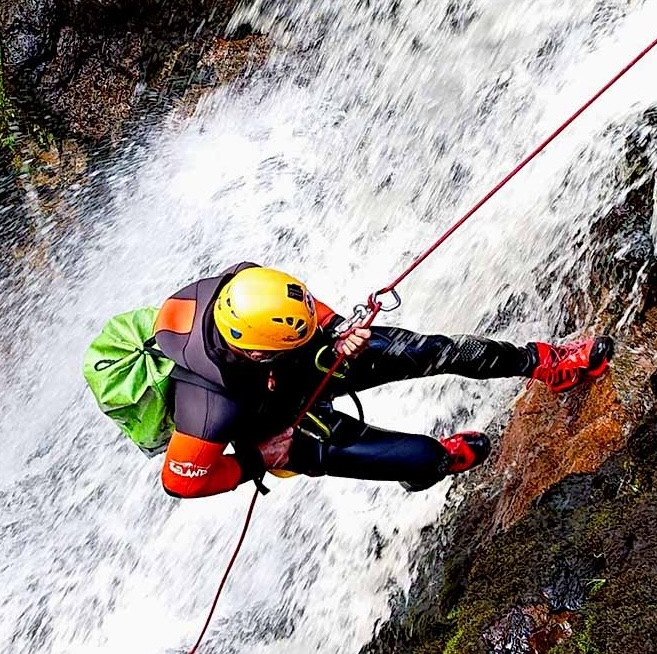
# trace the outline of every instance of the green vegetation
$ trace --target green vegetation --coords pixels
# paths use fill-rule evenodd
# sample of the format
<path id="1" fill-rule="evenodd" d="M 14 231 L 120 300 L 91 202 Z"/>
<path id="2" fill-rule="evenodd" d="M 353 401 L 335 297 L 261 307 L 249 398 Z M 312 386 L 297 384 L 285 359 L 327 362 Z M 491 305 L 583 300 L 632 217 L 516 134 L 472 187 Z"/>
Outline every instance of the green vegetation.
<path id="1" fill-rule="evenodd" d="M 15 114 L 5 90 L 2 65 L 2 55 L 0 51 L 0 151 L 7 151 L 12 154 L 16 146 L 16 137 L 12 127 L 15 122 Z"/>
<path id="2" fill-rule="evenodd" d="M 580 654 L 601 654 L 598 648 L 594 644 L 592 640 L 592 633 L 594 621 L 591 617 L 588 617 L 585 622 L 583 630 L 580 632 L 575 634 L 574 641 Z"/>
<path id="3" fill-rule="evenodd" d="M 48 151 L 55 143 L 55 137 L 52 132 L 37 124 L 32 124 L 29 129 L 30 137 L 41 151 Z"/>
<path id="4" fill-rule="evenodd" d="M 20 119 L 6 90 L 4 83 L 1 51 L 0 54 L 0 159 L 10 162 L 10 166 L 16 170 L 31 174 L 35 172 L 29 165 L 26 170 L 23 158 L 18 152 L 18 143 L 20 131 L 27 135 L 27 139 L 33 150 L 36 145 L 36 150 L 43 152 L 50 150 L 55 143 L 55 137 L 51 131 L 36 123 L 32 123 L 28 126 L 23 125 L 19 130 Z"/>

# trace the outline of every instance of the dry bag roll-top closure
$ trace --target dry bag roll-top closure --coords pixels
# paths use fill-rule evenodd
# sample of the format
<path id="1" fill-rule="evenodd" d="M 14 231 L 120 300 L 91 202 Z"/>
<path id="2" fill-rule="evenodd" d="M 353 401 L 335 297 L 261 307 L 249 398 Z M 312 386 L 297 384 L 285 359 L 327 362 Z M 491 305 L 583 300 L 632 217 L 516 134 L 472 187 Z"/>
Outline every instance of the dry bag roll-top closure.
<path id="1" fill-rule="evenodd" d="M 112 317 L 105 325 L 100 335 L 93 340 L 86 352 L 83 365 L 83 374 L 101 410 L 116 423 L 123 433 L 127 436 L 148 456 L 154 456 L 165 449 L 171 437 L 174 427 L 170 409 L 170 392 L 171 376 L 175 363 L 165 357 L 156 347 L 153 328 L 160 309 L 153 307 L 145 307 Z"/>

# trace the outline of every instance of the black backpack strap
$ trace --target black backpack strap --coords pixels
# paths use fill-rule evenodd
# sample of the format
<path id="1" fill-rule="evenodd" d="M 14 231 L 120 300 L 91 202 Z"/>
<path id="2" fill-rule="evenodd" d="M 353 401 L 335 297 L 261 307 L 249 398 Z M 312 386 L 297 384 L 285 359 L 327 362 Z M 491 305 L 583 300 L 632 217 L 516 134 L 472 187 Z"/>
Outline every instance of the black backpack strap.
<path id="1" fill-rule="evenodd" d="M 264 476 L 263 474 L 261 477 L 253 479 L 253 481 L 257 489 L 263 496 L 268 494 L 271 490 L 265 486 L 263 482 Z"/>
<path id="2" fill-rule="evenodd" d="M 157 348 L 157 344 L 155 336 L 152 336 L 143 343 L 143 351 L 147 353 L 156 358 L 167 358 L 162 351 Z"/>

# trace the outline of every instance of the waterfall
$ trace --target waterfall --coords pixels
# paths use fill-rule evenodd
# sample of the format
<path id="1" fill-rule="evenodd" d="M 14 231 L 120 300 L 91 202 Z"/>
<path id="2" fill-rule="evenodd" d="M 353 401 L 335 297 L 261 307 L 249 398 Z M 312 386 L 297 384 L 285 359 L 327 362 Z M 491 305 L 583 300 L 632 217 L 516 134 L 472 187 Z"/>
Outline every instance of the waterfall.
<path id="1" fill-rule="evenodd" d="M 112 314 L 160 302 L 183 285 L 245 259 L 282 268 L 306 281 L 314 295 L 344 314 L 388 283 L 655 36 L 657 6 L 641 0 L 562 2 L 558 0 L 382 0 L 262 0 L 239 10 L 233 24 L 248 22 L 271 36 L 272 53 L 262 69 L 205 97 L 190 117 L 174 112 L 145 138 L 136 138 L 106 165 L 104 180 L 91 195 L 80 194 L 80 221 L 57 240 L 46 265 L 4 284 L 0 414 L 4 444 L 0 480 L 3 591 L 0 624 L 0 651 L 16 654 L 187 653 L 198 635 L 238 537 L 253 488 L 250 483 L 222 496 L 182 501 L 165 496 L 158 479 L 162 458 L 147 460 L 97 408 L 80 375 L 84 349 Z M 423 526 L 439 521 L 449 480 L 421 494 L 407 494 L 398 484 L 298 476 L 287 480 L 266 478 L 272 492 L 258 501 L 250 531 L 200 651 L 247 654 L 355 654 L 390 611 L 390 597 L 406 592 L 414 575 L 411 556 Z M 618 190 L 610 183 L 619 138 L 637 112 L 654 104 L 655 54 L 648 56 L 400 285 L 403 306 L 376 322 L 447 334 L 494 329 L 494 336 L 518 342 L 551 337 L 560 318 L 559 273 L 587 250 L 578 237 L 594 209 L 609 206 Z M 362 394 L 367 420 L 382 427 L 437 434 L 460 428 L 482 429 L 512 402 L 522 380 L 477 381 L 448 377 L 402 383 Z M 536 280 L 549 277 L 553 291 L 539 295 Z M 502 324 L 493 317 L 510 304 L 516 308 Z"/>

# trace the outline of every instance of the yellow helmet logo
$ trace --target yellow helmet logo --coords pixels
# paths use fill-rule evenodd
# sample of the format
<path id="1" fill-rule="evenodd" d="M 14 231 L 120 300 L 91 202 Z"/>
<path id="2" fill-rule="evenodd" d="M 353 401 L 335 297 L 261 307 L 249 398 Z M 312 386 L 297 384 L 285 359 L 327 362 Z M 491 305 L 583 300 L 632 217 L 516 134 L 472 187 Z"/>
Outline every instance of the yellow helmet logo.
<path id="1" fill-rule="evenodd" d="M 317 317 L 313 298 L 303 283 L 287 274 L 273 269 L 256 267 L 240 271 L 222 288 L 214 307 L 214 319 L 221 336 L 233 347 L 248 350 L 287 350 L 301 346 L 311 339 L 317 329 Z"/>

